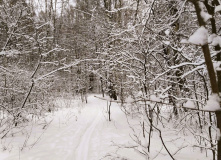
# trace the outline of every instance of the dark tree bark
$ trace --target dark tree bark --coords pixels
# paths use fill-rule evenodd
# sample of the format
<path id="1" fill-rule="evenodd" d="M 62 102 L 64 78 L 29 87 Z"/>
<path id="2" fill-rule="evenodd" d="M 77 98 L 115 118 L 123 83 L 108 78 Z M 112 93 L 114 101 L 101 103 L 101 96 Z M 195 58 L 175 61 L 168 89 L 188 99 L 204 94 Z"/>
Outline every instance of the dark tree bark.
<path id="1" fill-rule="evenodd" d="M 202 50 L 204 55 L 205 61 L 207 68 L 207 69 L 209 76 L 212 92 L 212 93 L 220 95 L 219 94 L 219 89 L 218 82 L 221 80 L 219 79 L 217 83 L 216 76 L 216 75 L 211 57 L 209 46 L 210 45 L 206 44 L 202 46 Z M 203 26 L 206 27 L 206 23 L 201 15 L 200 1 L 198 0 L 188 0 L 191 1 L 193 3 L 196 12 L 199 25 L 199 26 Z M 218 127 L 220 131 L 221 129 L 221 112 L 220 110 L 215 112 L 216 113 L 217 123 L 217 129 Z M 221 160 L 221 139 L 218 139 L 217 152 L 217 160 Z M 211 22 L 213 33 L 216 33 L 215 22 L 215 20 L 213 19 L 211 19 Z M 204 5 L 205 5 L 209 13 L 211 14 L 212 12 L 209 7 L 208 2 L 207 0 L 205 2 L 204 0 Z M 216 50 L 219 50 L 218 46 L 216 46 Z M 219 75 L 219 71 L 218 74 L 218 78 L 220 78 Z M 218 57 L 217 59 L 219 59 Z M 218 56 L 219 58 L 219 55 Z"/>

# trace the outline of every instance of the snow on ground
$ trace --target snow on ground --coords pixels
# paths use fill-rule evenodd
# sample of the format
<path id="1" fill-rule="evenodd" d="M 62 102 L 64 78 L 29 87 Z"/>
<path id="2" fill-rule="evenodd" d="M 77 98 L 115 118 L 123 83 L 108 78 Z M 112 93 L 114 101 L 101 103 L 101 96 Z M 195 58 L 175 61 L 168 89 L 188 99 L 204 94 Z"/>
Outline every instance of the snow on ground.
<path id="1" fill-rule="evenodd" d="M 2 146 L 1 145 L 0 158 L 2 160 L 102 160 L 112 159 L 107 155 L 120 155 L 121 158 L 113 158 L 117 160 L 127 160 L 145 160 L 145 158 L 143 157 L 132 148 L 122 148 L 119 146 L 130 146 L 135 145 L 130 137 L 134 135 L 128 124 L 128 120 L 117 103 L 112 102 L 111 107 L 111 122 L 108 121 L 106 112 L 107 102 L 91 96 L 88 97 L 88 104 L 84 105 L 78 100 L 66 100 L 61 98 L 56 101 L 56 105 L 60 106 L 60 108 L 52 114 L 48 114 L 46 121 L 52 123 L 44 130 L 36 126 L 32 126 L 32 131 L 25 148 L 21 152 L 20 150 L 24 144 L 25 139 L 24 135 L 16 136 L 12 138 L 7 138 L 1 142 Z M 185 137 L 181 136 L 176 142 L 172 139 L 177 139 L 177 137 L 172 137 L 172 130 L 163 133 L 163 137 L 164 137 L 169 149 L 172 153 L 179 153 L 174 157 L 180 160 L 198 160 L 205 159 L 205 155 L 193 150 L 193 148 L 186 147 L 187 143 L 191 142 L 191 137 Z M 163 148 L 158 135 L 154 133 L 151 140 L 151 157 L 153 158 L 158 155 L 154 160 L 167 160 L 171 159 Z M 137 123 L 135 119 L 130 118 L 131 125 L 135 125 Z M 181 151 L 176 148 L 181 146 L 185 149 Z M 3 151 L 3 144 L 7 149 L 9 150 Z M 34 145 L 32 144 L 37 141 L 39 142 Z M 161 150 L 163 151 L 161 153 L 157 152 Z"/>
<path id="2" fill-rule="evenodd" d="M 19 151 L 24 143 L 24 138 L 18 137 L 14 139 L 16 142 L 11 142 L 12 147 L 11 152 L 5 151 L 1 151 L 0 156 L 2 160 L 96 160 L 100 159 L 110 152 L 115 152 L 116 146 L 113 146 L 113 144 L 119 142 L 123 144 L 127 143 L 130 139 L 128 133 L 129 128 L 127 124 L 126 118 L 123 113 L 119 108 L 118 105 L 113 103 L 111 107 L 112 113 L 112 121 L 108 122 L 106 118 L 106 101 L 100 100 L 92 96 L 90 96 L 88 100 L 88 104 L 79 108 L 71 106 L 77 104 L 74 102 L 69 104 L 69 108 L 65 107 L 61 108 L 52 115 L 49 116 L 48 120 L 53 119 L 51 123 L 40 138 L 37 144 L 31 147 L 31 143 L 28 143 L 26 149 Z M 32 137 L 28 140 L 32 142 L 38 138 L 42 131 L 41 129 L 37 129 L 34 131 L 32 131 Z M 68 104 L 63 101 L 65 100 L 59 99 L 57 104 L 63 106 Z M 132 159 L 136 159 L 137 157 L 136 153 L 130 153 Z"/>

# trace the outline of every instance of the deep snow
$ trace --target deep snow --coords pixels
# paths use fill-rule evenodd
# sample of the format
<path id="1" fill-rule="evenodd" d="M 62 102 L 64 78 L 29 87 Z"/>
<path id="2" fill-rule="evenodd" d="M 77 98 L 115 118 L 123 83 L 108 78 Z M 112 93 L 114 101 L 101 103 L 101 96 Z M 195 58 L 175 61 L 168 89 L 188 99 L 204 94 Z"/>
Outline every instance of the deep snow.
<path id="1" fill-rule="evenodd" d="M 92 95 L 88 97 L 88 104 L 83 104 L 78 100 L 69 100 L 60 98 L 56 101 L 56 105 L 60 108 L 52 114 L 48 114 L 45 121 L 49 122 L 51 121 L 50 125 L 44 130 L 34 125 L 26 129 L 31 133 L 26 145 L 25 149 L 21 150 L 22 147 L 26 138 L 25 135 L 19 135 L 2 140 L 1 144 L 0 159 L 3 160 L 101 160 L 115 159 L 118 160 L 145 160 L 146 158 L 142 157 L 139 153 L 132 148 L 123 148 L 126 146 L 134 146 L 135 144 L 131 138 L 134 134 L 129 126 L 128 121 L 134 126 L 138 126 L 133 128 L 139 128 L 138 122 L 134 119 L 131 118 L 127 119 L 127 118 L 117 103 L 112 102 L 111 107 L 111 122 L 108 121 L 106 110 L 107 102 L 104 100 L 98 99 Z M 189 148 L 189 144 L 191 147 L 191 137 L 187 136 L 174 137 L 172 129 L 163 133 L 163 137 L 164 137 L 169 149 L 172 153 L 177 153 L 174 157 L 178 160 L 208 160 L 211 158 L 205 158 L 205 153 L 200 153 L 198 149 Z M 154 133 L 151 140 L 151 153 L 150 157 L 156 160 L 169 160 L 171 159 L 163 148 L 158 135 Z M 3 147 L 7 147 L 7 151 L 3 151 Z M 181 151 L 177 150 L 180 147 L 184 147 Z M 111 159 L 110 155 L 117 156 Z M 39 142 L 34 145 L 32 144 L 37 141 Z"/>
<path id="2" fill-rule="evenodd" d="M 48 116 L 47 120 L 54 119 L 45 131 L 38 142 L 31 148 L 31 144 L 42 134 L 42 130 L 36 127 L 35 131 L 33 131 L 26 148 L 22 151 L 18 150 L 23 146 L 25 137 L 20 136 L 12 138 L 8 138 L 7 142 L 12 146 L 11 152 L 5 151 L 1 151 L 0 156 L 2 160 L 98 160 L 102 158 L 108 158 L 107 154 L 115 153 L 116 149 L 115 143 L 126 144 L 130 139 L 128 132 L 130 130 L 125 116 L 118 106 L 118 105 L 113 103 L 111 106 L 111 114 L 112 122 L 107 122 L 106 101 L 101 100 L 89 95 L 88 102 L 85 106 L 73 100 L 73 101 L 67 104 L 65 99 L 59 99 L 56 103 L 62 107 L 52 115 Z M 135 159 L 139 157 L 135 152 L 131 154 L 131 150 L 128 150 L 131 159 Z M 121 153 L 127 155 L 124 150 Z M 12 139 L 14 142 L 9 143 Z M 142 160 L 142 156 L 138 159 Z"/>

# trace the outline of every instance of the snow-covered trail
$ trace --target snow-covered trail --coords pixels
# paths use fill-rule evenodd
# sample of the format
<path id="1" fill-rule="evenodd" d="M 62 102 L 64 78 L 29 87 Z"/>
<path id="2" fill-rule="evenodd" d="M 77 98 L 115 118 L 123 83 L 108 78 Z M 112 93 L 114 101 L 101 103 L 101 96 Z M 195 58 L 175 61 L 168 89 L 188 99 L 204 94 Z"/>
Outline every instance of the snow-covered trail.
<path id="1" fill-rule="evenodd" d="M 88 153 L 91 137 L 93 133 L 96 128 L 97 123 L 98 124 L 102 117 L 101 118 L 101 113 L 99 113 L 97 117 L 93 122 L 91 125 L 86 131 L 82 137 L 79 145 L 77 151 L 77 155 L 76 160 L 87 160 L 88 158 Z"/>
<path id="2" fill-rule="evenodd" d="M 75 159 L 78 160 L 88 160 L 88 153 L 90 148 L 90 144 L 91 138 L 99 122 L 101 122 L 106 119 L 102 116 L 102 111 L 104 107 L 105 103 L 101 101 L 96 101 L 98 100 L 94 97 L 89 97 L 90 104 L 90 108 L 88 108 L 85 110 L 86 112 L 83 111 L 80 121 L 84 122 L 86 118 L 90 123 L 86 126 L 85 127 L 86 130 L 82 134 L 80 140 L 80 141 L 77 147 Z M 90 115 L 87 114 L 90 113 Z"/>
<path id="3" fill-rule="evenodd" d="M 66 99 L 58 99 L 58 106 L 61 106 L 59 110 L 50 115 L 47 116 L 49 122 L 52 117 L 53 121 L 40 138 L 37 144 L 31 147 L 32 143 L 36 141 L 42 133 L 43 130 L 37 126 L 32 126 L 30 138 L 29 137 L 25 147 L 21 152 L 21 149 L 24 144 L 27 134 L 22 134 L 2 139 L 0 145 L 0 160 L 102 160 L 106 160 L 115 159 L 112 157 L 107 156 L 109 155 L 114 155 L 116 160 L 124 159 L 131 160 L 142 160 L 147 159 L 130 147 L 135 145 L 131 138 L 134 133 L 128 124 L 128 120 L 130 121 L 130 124 L 137 128 L 138 136 L 142 136 L 142 130 L 138 130 L 140 126 L 135 119 L 131 119 L 127 119 L 125 115 L 121 110 L 118 104 L 114 103 L 111 104 L 111 123 L 107 119 L 107 115 L 106 111 L 107 103 L 105 100 L 100 100 L 92 95 L 88 97 L 88 103 L 84 106 L 78 101 L 72 99 L 70 103 L 66 103 Z M 152 136 L 151 150 L 152 148 L 152 156 L 158 155 L 158 157 L 154 160 L 167 160 L 171 159 L 168 155 L 166 151 L 163 151 L 159 154 L 159 149 L 162 148 L 162 144 L 157 133 Z M 195 152 L 190 148 L 185 148 L 182 153 L 176 155 L 176 158 L 180 160 L 197 160 L 202 159 L 206 160 L 204 155 L 200 154 L 200 152 Z M 181 140 L 176 143 L 173 142 L 169 143 L 175 137 L 169 131 L 164 133 L 164 138 L 171 152 L 175 152 L 182 142 Z M 190 141 L 189 136 L 180 138 L 186 138 L 186 140 Z M 2 151 L 6 147 L 7 151 Z M 129 149 L 124 147 L 129 146 Z M 69 104 L 68 107 L 64 105 Z"/>
<path id="4" fill-rule="evenodd" d="M 35 147 L 27 147 L 22 151 L 18 151 L 24 143 L 24 138 L 18 137 L 14 139 L 16 141 L 11 145 L 13 146 L 11 152 L 0 152 L 0 159 L 3 160 L 96 160 L 100 159 L 106 155 L 106 154 L 114 152 L 117 146 L 113 146 L 113 142 L 119 142 L 123 144 L 126 144 L 130 138 L 129 139 L 128 130 L 129 128 L 125 116 L 117 104 L 113 103 L 111 106 L 111 114 L 112 121 L 108 122 L 106 118 L 107 114 L 105 113 L 106 109 L 107 102 L 103 100 L 98 99 L 91 95 L 88 98 L 88 103 L 83 108 L 79 114 L 78 111 L 74 106 L 57 111 L 53 117 L 54 119 L 49 127 L 41 137 L 38 143 L 33 146 Z M 38 130 L 34 128 L 31 137 L 28 142 L 26 146 L 30 145 L 32 140 L 37 138 L 37 135 L 41 134 L 42 130 Z"/>

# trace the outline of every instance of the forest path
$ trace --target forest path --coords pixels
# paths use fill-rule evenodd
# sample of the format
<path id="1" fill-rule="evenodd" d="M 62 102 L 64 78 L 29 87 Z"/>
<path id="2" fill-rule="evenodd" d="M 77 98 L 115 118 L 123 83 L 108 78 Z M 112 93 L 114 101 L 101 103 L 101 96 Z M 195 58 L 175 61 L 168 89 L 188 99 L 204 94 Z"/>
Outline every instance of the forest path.
<path id="1" fill-rule="evenodd" d="M 48 120 L 53 119 L 50 125 L 42 135 L 42 128 L 41 130 L 33 125 L 30 137 L 27 143 L 27 147 L 21 151 L 23 145 L 25 140 L 25 135 L 21 135 L 17 137 L 13 137 L 13 144 L 9 144 L 13 146 L 12 152 L 2 152 L 0 155 L 0 160 L 71 160 L 97 160 L 103 158 L 110 153 L 114 153 L 117 147 L 113 145 L 114 143 L 127 144 L 130 138 L 129 133 L 130 128 L 127 123 L 127 119 L 117 103 L 112 103 L 111 108 L 111 123 L 107 119 L 108 116 L 106 111 L 107 105 L 107 101 L 96 98 L 91 94 L 88 98 L 88 104 L 84 105 L 85 106 L 80 105 L 80 101 L 72 100 L 68 103 L 63 99 L 59 99 L 57 105 L 61 106 L 59 110 L 54 113 L 47 118 Z M 32 143 L 41 136 L 37 144 L 32 147 L 30 147 Z M 8 139 L 9 142 L 12 139 Z M 128 152 L 124 153 L 128 155 Z"/>
<path id="2" fill-rule="evenodd" d="M 88 158 L 88 153 L 90 145 L 90 141 L 94 131 L 96 130 L 96 126 L 97 126 L 99 122 L 103 121 L 105 119 L 102 116 L 101 108 L 96 111 L 98 112 L 97 115 L 92 122 L 92 124 L 88 127 L 87 128 L 85 132 L 80 140 L 80 144 L 78 145 L 77 154 L 76 160 L 87 160 Z M 102 107 L 101 105 L 100 108 Z"/>
<path id="3" fill-rule="evenodd" d="M 103 114 L 106 103 L 105 101 L 100 101 L 92 95 L 88 97 L 88 104 L 85 105 L 78 117 L 78 121 L 75 123 L 74 128 L 78 128 L 79 132 L 75 132 L 72 136 L 75 141 L 73 149 L 71 154 L 68 154 L 66 160 L 86 160 L 90 159 L 89 157 L 91 145 L 91 140 L 93 137 L 93 135 L 96 130 L 97 126 L 103 122 L 106 122 L 105 118 Z"/>
<path id="4" fill-rule="evenodd" d="M 117 103 L 111 103 L 111 122 L 108 121 L 107 106 L 107 101 L 96 98 L 91 94 L 88 98 L 88 103 L 83 106 L 79 99 L 68 99 L 60 98 L 56 100 L 56 105 L 59 106 L 57 110 L 52 113 L 48 113 L 39 123 L 43 121 L 51 122 L 47 129 L 42 129 L 43 125 L 32 124 L 16 134 L 7 137 L 1 140 L 0 149 L 0 160 L 102 160 L 108 160 L 112 159 L 119 160 L 125 159 L 130 160 L 142 160 L 147 159 L 133 149 L 133 146 L 137 144 L 130 140 L 134 133 L 128 124 L 128 120 L 131 126 L 135 127 L 136 131 L 138 131 L 138 136 L 142 136 L 142 130 L 139 129 L 140 126 L 139 121 L 130 117 L 126 117 Z M 172 154 L 175 153 L 179 147 L 184 145 L 181 140 L 181 138 L 186 138 L 187 143 L 191 144 L 192 139 L 191 136 L 182 137 L 179 135 L 175 138 L 173 133 L 172 135 L 170 130 L 162 133 L 166 143 Z M 159 138 L 158 134 L 153 134 L 151 146 L 152 152 L 151 150 L 152 157 L 159 156 L 154 160 L 169 160 L 171 159 L 165 150 L 160 153 L 158 149 L 162 148 L 162 143 Z M 205 160 L 210 159 L 211 156 L 205 159 L 205 156 L 201 152 L 195 151 L 187 147 L 182 150 L 182 153 L 176 155 L 176 159 L 183 160 L 199 160 L 203 159 Z M 177 142 L 171 141 L 171 139 L 177 139 Z M 112 158 L 113 155 L 119 158 Z M 35 145 L 32 144 L 38 141 Z M 7 150 L 3 151 L 5 147 Z M 128 146 L 130 148 L 124 148 Z"/>

